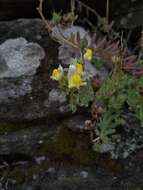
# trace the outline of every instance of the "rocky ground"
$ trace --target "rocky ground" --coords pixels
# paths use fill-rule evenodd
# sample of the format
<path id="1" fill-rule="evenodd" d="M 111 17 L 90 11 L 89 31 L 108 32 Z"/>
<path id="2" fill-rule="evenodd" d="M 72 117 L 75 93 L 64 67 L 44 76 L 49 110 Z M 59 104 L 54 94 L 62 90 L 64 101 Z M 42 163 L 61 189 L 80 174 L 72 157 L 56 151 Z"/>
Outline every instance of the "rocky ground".
<path id="1" fill-rule="evenodd" d="M 45 189 L 54 190 L 70 190 L 87 189 L 110 190 L 114 189 L 127 190 L 143 190 L 143 152 L 142 148 L 143 140 L 143 130 L 137 125 L 135 130 L 132 119 L 125 131 L 125 134 L 121 140 L 120 145 L 111 152 L 117 160 L 112 160 L 108 153 L 100 154 L 93 152 L 89 133 L 83 129 L 85 119 L 89 118 L 90 114 L 88 110 L 79 109 L 75 116 L 70 111 L 66 99 L 57 88 L 57 83 L 50 80 L 51 69 L 59 64 L 58 55 L 58 49 L 59 45 L 50 38 L 42 22 L 38 19 L 21 19 L 7 22 L 0 21 L 0 151 L 0 181 L 1 189 L 17 190 L 18 189 L 28 190 Z M 131 138 L 128 138 L 130 134 Z"/>

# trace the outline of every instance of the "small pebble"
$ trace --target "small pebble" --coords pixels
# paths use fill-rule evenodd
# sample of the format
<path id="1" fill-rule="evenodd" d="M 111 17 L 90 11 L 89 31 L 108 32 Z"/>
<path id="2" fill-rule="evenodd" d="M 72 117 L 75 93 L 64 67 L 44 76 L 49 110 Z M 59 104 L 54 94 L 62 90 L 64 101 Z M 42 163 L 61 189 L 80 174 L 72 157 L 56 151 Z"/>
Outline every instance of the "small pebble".
<path id="1" fill-rule="evenodd" d="M 81 171 L 80 174 L 81 177 L 85 179 L 88 178 L 88 172 L 84 171 Z"/>
<path id="2" fill-rule="evenodd" d="M 52 168 L 52 167 L 48 169 L 47 172 L 50 173 L 55 173 L 55 168 Z"/>
<path id="3" fill-rule="evenodd" d="M 45 159 L 45 156 L 40 156 L 42 157 L 37 157 L 36 159 L 36 163 L 39 164 L 41 164 L 42 161 L 45 161 L 46 157 Z"/>

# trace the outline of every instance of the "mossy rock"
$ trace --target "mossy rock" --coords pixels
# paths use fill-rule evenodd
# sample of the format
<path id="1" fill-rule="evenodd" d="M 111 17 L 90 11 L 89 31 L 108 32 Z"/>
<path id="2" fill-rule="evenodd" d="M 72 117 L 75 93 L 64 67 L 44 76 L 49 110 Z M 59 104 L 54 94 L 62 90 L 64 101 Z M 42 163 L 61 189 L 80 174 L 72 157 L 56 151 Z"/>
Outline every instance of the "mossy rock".
<path id="1" fill-rule="evenodd" d="M 30 166 L 24 167 L 18 167 L 18 166 L 14 168 L 9 172 L 9 176 L 8 177 L 13 179 L 16 180 L 16 183 L 18 186 L 24 183 L 25 182 L 30 182 L 33 178 L 34 175 L 38 175 L 43 172 L 45 172 L 49 167 L 49 163 L 46 161 L 44 161 L 40 164 L 35 164 Z"/>
<path id="2" fill-rule="evenodd" d="M 60 127 L 57 131 L 53 141 L 50 143 L 41 147 L 40 151 L 49 153 L 49 154 L 53 159 L 60 160 L 71 160 L 77 163 L 84 164 L 89 164 L 95 160 L 95 153 L 92 149 L 92 145 L 90 140 L 90 136 L 87 134 L 74 132 L 65 126 L 61 127 Z"/>
<path id="3" fill-rule="evenodd" d="M 22 128 L 21 126 L 17 124 L 11 123 L 2 122 L 1 124 L 0 122 L 0 135 L 7 133 L 14 132 Z"/>

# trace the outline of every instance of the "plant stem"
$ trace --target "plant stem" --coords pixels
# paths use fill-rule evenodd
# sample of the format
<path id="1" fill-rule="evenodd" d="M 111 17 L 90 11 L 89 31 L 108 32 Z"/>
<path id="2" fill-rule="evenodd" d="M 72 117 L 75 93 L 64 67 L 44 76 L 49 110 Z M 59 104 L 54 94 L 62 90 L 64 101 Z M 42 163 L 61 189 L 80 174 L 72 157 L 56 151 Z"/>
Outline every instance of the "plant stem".
<path id="1" fill-rule="evenodd" d="M 107 0 L 106 5 L 106 16 L 107 26 L 109 23 L 109 13 L 110 9 L 109 11 L 110 4 L 110 0 Z"/>
<path id="2" fill-rule="evenodd" d="M 53 29 L 50 24 L 46 19 L 43 14 L 43 7 L 42 9 L 43 5 L 43 0 L 39 0 L 39 7 L 37 7 L 37 10 L 40 15 L 42 20 L 44 23 L 46 27 L 49 32 L 53 32 L 55 35 L 56 37 L 56 32 L 53 31 Z M 63 42 L 78 50 L 79 52 L 80 49 L 78 45 L 69 40 L 65 37 L 62 35 L 61 37 Z M 56 39 L 57 41 L 59 40 L 57 39 Z"/>

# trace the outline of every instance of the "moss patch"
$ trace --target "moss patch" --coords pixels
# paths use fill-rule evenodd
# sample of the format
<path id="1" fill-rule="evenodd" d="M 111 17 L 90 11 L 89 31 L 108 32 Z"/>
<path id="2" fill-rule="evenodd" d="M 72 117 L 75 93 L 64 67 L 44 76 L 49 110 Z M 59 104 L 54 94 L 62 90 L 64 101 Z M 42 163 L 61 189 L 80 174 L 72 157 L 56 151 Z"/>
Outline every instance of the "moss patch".
<path id="1" fill-rule="evenodd" d="M 32 180 L 33 179 L 33 175 L 37 175 L 41 173 L 46 171 L 49 167 L 49 163 L 47 161 L 43 161 L 42 163 L 38 165 L 39 164 L 37 164 L 31 166 L 23 167 L 18 167 L 18 166 L 14 168 L 14 169 L 9 172 L 9 176 L 7 176 L 11 179 L 12 179 L 16 180 L 16 184 L 19 185 L 25 183 L 23 182 L 28 182 Z"/>
<path id="2" fill-rule="evenodd" d="M 6 123 L 2 122 L 1 124 L 0 122 L 0 135 L 3 134 L 13 132 L 19 129 L 20 128 L 22 127 L 17 124 L 10 123 Z"/>
<path id="3" fill-rule="evenodd" d="M 92 147 L 89 136 L 88 134 L 78 133 L 76 133 L 72 131 L 65 126 L 58 129 L 58 130 L 53 141 L 53 142 L 50 143 L 46 145 L 43 145 L 43 147 L 41 147 L 41 151 L 44 152 L 48 152 L 50 156 L 54 159 L 67 160 L 72 160 L 78 163 L 83 164 L 88 164 L 95 160 L 95 153 L 92 149 Z"/>

